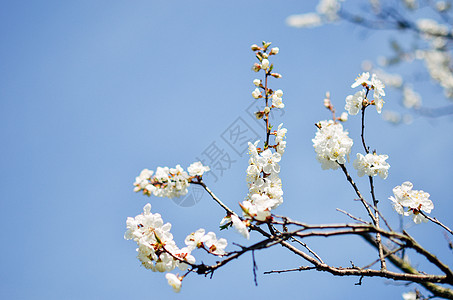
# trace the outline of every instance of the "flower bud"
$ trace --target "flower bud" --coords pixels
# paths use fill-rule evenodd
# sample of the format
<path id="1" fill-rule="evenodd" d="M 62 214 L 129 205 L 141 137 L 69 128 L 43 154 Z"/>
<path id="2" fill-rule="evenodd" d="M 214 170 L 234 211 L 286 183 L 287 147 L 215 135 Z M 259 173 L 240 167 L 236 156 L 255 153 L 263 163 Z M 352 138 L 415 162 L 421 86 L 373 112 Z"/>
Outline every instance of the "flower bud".
<path id="1" fill-rule="evenodd" d="M 261 82 L 262 81 L 258 79 L 254 79 L 256 80 L 253 80 L 254 85 L 258 87 L 259 85 L 260 87 Z"/>
<path id="2" fill-rule="evenodd" d="M 264 115 L 264 112 L 262 111 L 257 111 L 259 112 L 255 112 L 255 117 L 258 119 L 262 119 Z"/>
<path id="3" fill-rule="evenodd" d="M 256 51 L 261 49 L 260 48 L 258 45 L 254 44 L 252 45 L 251 46 L 252 51 Z"/>
<path id="4" fill-rule="evenodd" d="M 267 69 L 269 66 L 269 60 L 267 59 L 263 59 L 261 63 L 261 68 L 263 69 Z"/>
<path id="5" fill-rule="evenodd" d="M 270 52 L 270 55 L 275 55 L 279 53 L 279 48 L 277 47 L 273 47 Z"/>
<path id="6" fill-rule="evenodd" d="M 271 45 L 271 42 L 267 42 L 263 41 L 262 43 L 265 50 Z"/>
<path id="7" fill-rule="evenodd" d="M 257 63 L 255 63 L 252 68 L 253 71 L 256 72 L 260 71 L 261 67 L 261 65 Z"/>
<path id="8" fill-rule="evenodd" d="M 331 107 L 331 103 L 330 99 L 326 98 L 324 100 L 324 105 L 326 108 L 330 108 Z"/>
<path id="9" fill-rule="evenodd" d="M 340 117 L 339 120 L 343 122 L 346 122 L 348 119 L 348 114 L 347 112 L 343 112 Z"/>
<path id="10" fill-rule="evenodd" d="M 270 75 L 276 78 L 280 78 L 283 76 L 281 74 L 277 73 L 271 73 Z"/>
<path id="11" fill-rule="evenodd" d="M 259 89 L 257 87 L 252 93 L 253 98 L 257 99 L 261 97 L 261 93 Z"/>
<path id="12" fill-rule="evenodd" d="M 270 109 L 267 105 L 264 109 L 264 114 L 268 114 L 270 111 Z"/>
<path id="13" fill-rule="evenodd" d="M 262 53 L 263 58 L 267 59 L 269 55 L 266 53 Z"/>

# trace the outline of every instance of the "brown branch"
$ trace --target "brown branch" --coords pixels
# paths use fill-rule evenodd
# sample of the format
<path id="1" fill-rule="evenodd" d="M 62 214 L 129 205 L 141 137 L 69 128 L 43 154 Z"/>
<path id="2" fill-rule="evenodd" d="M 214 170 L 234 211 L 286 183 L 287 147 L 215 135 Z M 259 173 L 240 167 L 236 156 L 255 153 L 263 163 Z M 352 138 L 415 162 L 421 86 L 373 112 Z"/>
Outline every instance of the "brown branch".
<path id="1" fill-rule="evenodd" d="M 449 233 L 453 235 L 453 231 L 448 227 L 439 221 L 435 218 L 433 218 L 427 215 L 422 211 L 419 211 L 420 213 L 421 214 L 427 219 L 436 224 L 440 226 L 449 232 Z"/>
<path id="2" fill-rule="evenodd" d="M 451 289 L 440 286 L 432 282 L 420 282 L 421 285 L 438 297 L 442 297 L 448 299 L 453 299 L 453 290 Z M 396 267 L 402 271 L 412 274 L 421 274 L 417 270 L 413 268 L 409 262 L 405 261 L 396 255 L 391 253 L 388 257 L 389 261 Z M 361 236 L 370 244 L 374 247 L 378 247 L 373 237 L 369 234 L 365 234 Z M 392 252 L 384 246 L 384 252 L 387 253 Z"/>
<path id="3" fill-rule="evenodd" d="M 351 184 L 357 195 L 367 211 L 374 224 L 376 224 L 376 220 L 375 217 L 371 211 L 370 207 L 369 206 L 361 194 L 357 186 L 349 174 L 344 164 L 339 164 L 339 165 L 343 171 L 346 177 L 348 182 Z"/>
<path id="4" fill-rule="evenodd" d="M 264 272 L 263 274 L 267 274 L 278 273 L 276 274 L 288 272 L 300 271 L 311 270 L 316 269 L 316 267 L 302 266 L 298 268 L 289 269 L 279 270 L 273 270 Z"/>
<path id="5" fill-rule="evenodd" d="M 425 249 L 419 244 L 407 232 L 401 233 L 387 231 L 370 224 L 329 224 L 311 225 L 287 219 L 287 224 L 291 224 L 303 227 L 292 232 L 282 233 L 282 235 L 295 236 L 302 238 L 313 236 L 321 236 L 326 237 L 339 235 L 356 234 L 361 235 L 365 233 L 379 233 L 389 239 L 395 238 L 401 241 L 405 242 L 405 246 L 413 249 L 439 268 L 443 272 L 444 272 L 449 279 L 453 284 L 453 273 L 448 266 L 442 262 L 434 255 Z M 333 231 L 315 231 L 303 232 L 309 229 L 319 229 L 323 230 L 330 229 L 337 229 Z"/>
<path id="6" fill-rule="evenodd" d="M 302 251 L 301 251 L 285 241 L 282 241 L 280 244 L 288 249 L 292 252 L 296 254 L 314 265 L 315 269 L 319 271 L 324 271 L 336 276 L 352 276 L 375 277 L 379 277 L 391 279 L 397 281 L 408 281 L 422 283 L 430 283 L 434 282 L 441 283 L 450 283 L 451 285 L 451 280 L 444 275 L 433 275 L 417 274 L 399 273 L 391 271 L 385 270 L 381 270 L 361 269 L 356 267 L 350 268 L 333 267 L 319 262 Z"/>
<path id="7" fill-rule="evenodd" d="M 239 251 L 229 253 L 228 257 L 210 266 L 204 264 L 194 265 L 188 263 L 199 274 L 212 275 L 215 270 L 225 265 L 249 251 L 267 248 L 280 244 L 313 265 L 316 270 L 328 272 L 336 276 L 350 276 L 379 277 L 391 279 L 398 281 L 406 281 L 417 282 L 426 287 L 435 294 L 449 299 L 453 299 L 453 291 L 439 286 L 433 283 L 446 283 L 453 284 L 453 274 L 447 265 L 443 264 L 437 257 L 430 253 L 418 244 L 411 236 L 406 233 L 389 232 L 376 227 L 371 224 L 332 224 L 310 225 L 288 219 L 283 222 L 273 222 L 274 224 L 295 225 L 303 227 L 295 232 L 281 232 L 278 236 L 272 235 L 255 225 L 249 226 L 252 230 L 260 232 L 266 239 L 249 247 L 244 247 Z M 297 248 L 291 245 L 287 240 L 296 236 L 301 238 L 311 236 L 326 236 L 350 234 L 365 236 L 370 232 L 379 233 L 388 238 L 394 238 L 406 242 L 406 246 L 412 248 L 419 253 L 424 256 L 432 263 L 440 268 L 447 275 L 431 275 L 421 274 L 412 268 L 412 272 L 408 272 L 403 269 L 406 273 L 399 273 L 386 270 L 373 270 L 367 269 L 334 267 L 322 262 Z M 196 184 L 202 185 L 215 201 L 230 214 L 235 214 L 232 210 L 227 207 L 204 183 L 200 181 Z M 309 229 L 337 229 L 336 231 L 326 232 L 319 232 L 315 231 L 307 232 L 302 232 Z M 392 264 L 395 257 L 399 259 L 395 254 L 387 255 L 392 262 Z M 368 204 L 363 200 L 364 205 L 370 210 Z M 383 247 L 385 255 L 391 250 L 386 252 Z M 185 260 L 181 261 L 187 263 Z"/>
<path id="8" fill-rule="evenodd" d="M 305 243 L 297 239 L 293 236 L 292 235 L 289 239 L 289 241 L 295 242 L 299 244 L 309 251 L 319 262 L 324 263 L 324 262 L 320 256 L 314 251 Z M 270 231 L 274 234 L 275 234 L 275 230 L 278 234 L 282 235 L 288 232 L 282 232 L 278 230 L 275 228 L 273 228 L 273 231 Z M 272 224 L 268 224 L 270 228 L 272 228 L 271 225 Z M 286 217 L 283 219 L 286 221 Z M 286 222 L 285 223 L 284 225 L 286 225 Z"/>
<path id="9" fill-rule="evenodd" d="M 388 256 L 396 253 L 402 250 L 403 248 L 404 250 L 404 247 L 400 247 L 384 255 L 384 258 L 388 257 Z M 379 259 L 376 260 L 369 264 L 361 268 L 365 269 L 369 268 L 381 260 Z"/>
<path id="10" fill-rule="evenodd" d="M 193 184 L 197 184 L 201 185 L 212 198 L 212 199 L 220 205 L 228 214 L 237 216 L 237 214 L 227 206 L 211 191 L 201 179 L 200 181 L 196 182 L 192 182 Z"/>
<path id="11" fill-rule="evenodd" d="M 357 221 L 365 224 L 370 224 L 365 221 L 357 217 L 356 217 L 349 213 L 341 209 L 337 208 L 336 209 L 336 210 L 344 214 Z"/>

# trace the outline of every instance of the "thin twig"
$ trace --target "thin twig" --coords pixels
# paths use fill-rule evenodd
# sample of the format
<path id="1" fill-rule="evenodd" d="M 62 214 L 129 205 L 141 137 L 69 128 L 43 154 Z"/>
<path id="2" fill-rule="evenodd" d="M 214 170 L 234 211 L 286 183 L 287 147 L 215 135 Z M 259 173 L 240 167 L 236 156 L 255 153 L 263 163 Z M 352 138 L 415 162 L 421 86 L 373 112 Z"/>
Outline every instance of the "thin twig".
<path id="1" fill-rule="evenodd" d="M 339 165 L 343 171 L 346 177 L 348 182 L 351 184 L 357 195 L 367 211 L 374 224 L 376 224 L 376 219 L 371 210 L 369 206 L 366 202 L 355 183 L 352 179 L 347 170 L 344 164 L 339 164 Z"/>
<path id="2" fill-rule="evenodd" d="M 384 257 L 388 257 L 390 255 L 397 253 L 399 251 L 400 251 L 406 247 L 400 247 L 392 251 L 385 254 Z M 369 268 L 381 260 L 379 259 L 378 259 L 373 262 L 361 268 L 365 269 Z"/>
<path id="3" fill-rule="evenodd" d="M 349 213 L 341 209 L 337 208 L 336 209 L 336 210 L 344 214 L 357 221 L 365 224 L 369 224 L 369 223 L 357 217 L 356 217 Z"/>
<path id="4" fill-rule="evenodd" d="M 439 221 L 435 218 L 433 218 L 427 215 L 422 211 L 419 211 L 420 213 L 421 214 L 427 219 L 436 224 L 440 226 L 449 232 L 449 233 L 453 235 L 453 231 L 448 227 Z"/>
<path id="5" fill-rule="evenodd" d="M 279 270 L 273 270 L 264 272 L 263 274 L 267 274 L 278 273 L 276 274 L 282 273 L 298 271 L 312 270 L 317 268 L 316 267 L 302 266 L 298 268 L 289 269 Z"/>
<path id="6" fill-rule="evenodd" d="M 253 270 L 254 280 L 255 286 L 258 286 L 257 277 L 256 271 L 258 270 L 258 267 L 256 263 L 255 256 L 255 250 L 252 250 L 252 254 L 253 268 L 252 266 Z"/>
<path id="7" fill-rule="evenodd" d="M 215 201 L 229 214 L 232 215 L 236 215 L 237 217 L 237 214 L 233 211 L 220 200 L 206 185 L 201 179 L 200 181 L 196 182 L 192 182 L 192 183 L 201 185 L 212 198 Z"/>

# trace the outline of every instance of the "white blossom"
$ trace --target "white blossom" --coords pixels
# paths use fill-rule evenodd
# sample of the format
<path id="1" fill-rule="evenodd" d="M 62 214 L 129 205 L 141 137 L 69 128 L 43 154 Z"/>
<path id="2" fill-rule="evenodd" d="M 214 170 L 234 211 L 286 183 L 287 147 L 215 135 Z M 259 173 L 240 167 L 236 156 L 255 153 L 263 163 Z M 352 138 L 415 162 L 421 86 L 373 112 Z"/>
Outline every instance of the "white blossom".
<path id="1" fill-rule="evenodd" d="M 346 101 L 345 110 L 347 110 L 350 115 L 357 115 L 360 110 L 361 110 L 363 106 L 363 102 L 365 99 L 365 92 L 362 90 L 357 92 L 353 95 L 350 95 L 346 97 Z"/>
<path id="2" fill-rule="evenodd" d="M 173 288 L 174 292 L 179 293 L 181 288 L 182 282 L 181 278 L 171 273 L 167 273 L 165 276 L 167 280 L 169 285 Z"/>
<path id="3" fill-rule="evenodd" d="M 190 165 L 187 170 L 191 176 L 201 176 L 205 173 L 204 172 L 210 171 L 210 170 L 209 166 L 203 166 L 201 162 L 199 161 L 197 162 L 195 162 Z"/>
<path id="4" fill-rule="evenodd" d="M 318 123 L 319 128 L 314 139 L 312 139 L 317 159 L 322 165 L 322 169 L 337 169 L 339 165 L 337 164 L 343 164 L 346 162 L 346 158 L 349 154 L 353 143 L 352 139 L 348 137 L 348 133 L 344 131 L 342 125 L 331 120 L 327 121 L 322 121 Z"/>
<path id="5" fill-rule="evenodd" d="M 277 144 L 283 141 L 287 132 L 287 130 L 286 128 L 282 128 L 283 124 L 282 122 L 278 127 L 276 132 L 275 143 Z"/>
<path id="6" fill-rule="evenodd" d="M 358 152 L 357 159 L 353 162 L 353 166 L 358 172 L 358 176 L 361 177 L 365 175 L 370 176 L 374 176 L 379 175 L 382 179 L 386 179 L 388 175 L 388 170 L 390 166 L 385 160 L 389 157 L 386 155 L 378 155 L 374 152 L 373 154 L 369 153 L 364 156 Z"/>
<path id="7" fill-rule="evenodd" d="M 254 85 L 258 87 L 261 83 L 261 80 L 257 79 L 254 79 L 253 81 Z"/>
<path id="8" fill-rule="evenodd" d="M 429 199 L 430 195 L 422 190 L 413 190 L 413 185 L 410 181 L 405 181 L 401 186 L 397 186 L 393 189 L 394 197 L 392 195 L 389 199 L 393 202 L 394 209 L 400 214 L 407 216 L 412 215 L 413 221 L 417 224 L 428 221 L 420 214 L 420 210 L 426 213 L 430 213 L 434 206 L 431 200 Z"/>
<path id="9" fill-rule="evenodd" d="M 380 97 L 385 96 L 385 92 L 384 90 L 385 86 L 383 82 L 377 78 L 376 74 L 372 74 L 371 83 L 372 88 L 374 91 L 374 97 Z"/>
<path id="10" fill-rule="evenodd" d="M 259 88 L 256 88 L 252 93 L 253 98 L 258 99 L 261 95 L 261 90 L 260 92 Z"/>
<path id="11" fill-rule="evenodd" d="M 267 59 L 263 59 L 261 62 L 261 68 L 266 70 L 269 66 L 269 60 Z"/>
<path id="12" fill-rule="evenodd" d="M 202 240 L 205 234 L 205 229 L 201 228 L 187 236 L 185 240 L 185 244 L 187 245 L 189 249 L 193 250 L 197 248 L 199 248 L 203 246 L 203 244 Z"/>
<path id="13" fill-rule="evenodd" d="M 202 241 L 205 248 L 207 250 L 211 253 L 215 255 L 221 256 L 225 254 L 225 249 L 227 245 L 227 240 L 223 238 L 217 239 L 217 238 L 215 234 L 216 233 L 210 232 L 203 237 Z"/>
<path id="14" fill-rule="evenodd" d="M 234 228 L 243 236 L 247 239 L 251 238 L 246 224 L 242 221 L 235 215 L 231 215 L 231 217 L 230 217 Z"/>
<path id="15" fill-rule="evenodd" d="M 369 80 L 370 75 L 369 74 L 368 72 L 365 72 L 361 74 L 355 79 L 355 81 L 351 86 L 351 88 L 355 88 L 361 85 L 368 85 L 372 83 Z"/>
<path id="16" fill-rule="evenodd" d="M 275 96 L 281 98 L 283 95 L 283 91 L 280 89 L 279 89 L 275 91 L 274 94 Z"/>
<path id="17" fill-rule="evenodd" d="M 285 106 L 282 101 L 283 92 L 282 90 L 278 90 L 274 92 L 272 96 L 272 105 L 277 108 L 284 108 Z"/>

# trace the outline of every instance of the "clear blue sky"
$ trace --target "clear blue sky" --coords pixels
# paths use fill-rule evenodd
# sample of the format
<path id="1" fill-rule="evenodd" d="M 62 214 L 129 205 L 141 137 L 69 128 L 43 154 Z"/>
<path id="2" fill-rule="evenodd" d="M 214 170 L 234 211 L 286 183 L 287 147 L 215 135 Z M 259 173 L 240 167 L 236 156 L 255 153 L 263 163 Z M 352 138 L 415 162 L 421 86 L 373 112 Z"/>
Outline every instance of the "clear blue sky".
<path id="1" fill-rule="evenodd" d="M 410 289 L 379 279 L 365 279 L 362 286 L 355 286 L 356 278 L 338 278 L 315 272 L 263 276 L 266 270 L 306 265 L 281 248 L 256 253 L 259 287 L 254 287 L 251 256 L 247 255 L 215 273 L 212 279 L 192 275 L 184 280 L 181 294 L 175 295 L 162 275 L 140 268 L 133 242 L 123 240 L 126 217 L 137 215 L 147 202 L 170 223 L 177 243 L 181 246 L 187 234 L 201 227 L 228 238 L 230 250 L 234 250 L 233 241 L 244 244 L 249 243 L 233 231 L 218 233 L 218 224 L 224 213 L 205 195 L 196 206 L 182 207 L 167 199 L 147 198 L 132 191 L 134 179 L 142 169 L 180 164 L 186 169 L 213 141 L 235 160 L 218 180 L 206 179 L 207 183 L 227 204 L 236 209 L 247 193 L 245 174 L 248 158 L 232 151 L 222 138 L 222 133 L 239 117 L 261 135 L 263 130 L 248 114 L 255 75 L 250 69 L 255 59 L 249 45 L 266 39 L 281 49 L 275 60 L 276 70 L 284 75 L 282 79 L 272 81 L 271 85 L 284 91 L 285 115 L 275 117 L 288 128 L 288 147 L 281 163 L 285 202 L 276 213 L 311 223 L 350 221 L 334 210 L 341 208 L 358 215 L 363 213 L 340 171 L 322 171 L 315 157 L 311 141 L 315 133 L 314 123 L 330 117 L 322 105 L 323 94 L 329 89 L 339 110 L 344 106 L 344 98 L 353 92 L 349 87 L 359 72 L 362 60 L 375 58 L 379 53 L 388 53 L 388 33 L 382 32 L 370 35 L 349 25 L 331 26 L 309 30 L 288 28 L 284 19 L 291 14 L 312 11 L 316 1 L 87 1 L 2 1 L 0 12 L 0 136 L 1 141 L 0 220 L 2 243 L 0 250 L 0 299 L 107 299 L 204 298 L 231 299 L 284 297 L 306 299 L 399 299 L 402 292 Z M 451 168 L 453 164 L 451 130 L 451 118 L 427 119 L 417 117 L 412 125 L 394 126 L 384 122 L 370 109 L 367 133 L 371 147 L 389 155 L 390 175 L 386 181 L 377 180 L 376 188 L 383 212 L 397 225 L 398 219 L 387 201 L 393 187 L 407 180 L 431 194 L 435 205 L 433 215 L 451 225 Z M 312 246 L 332 264 L 348 266 L 351 259 L 359 266 L 374 260 L 375 252 L 359 240 L 312 240 Z M 407 229 L 433 252 L 453 264 L 442 234 L 433 224 L 423 224 Z M 428 105 L 446 104 L 437 88 L 428 87 L 422 92 Z M 357 117 L 346 125 L 356 142 L 354 153 L 360 150 L 358 139 L 359 121 Z M 386 107 L 402 111 L 398 95 L 388 92 Z M 358 179 L 358 184 L 366 191 L 366 179 Z"/>

